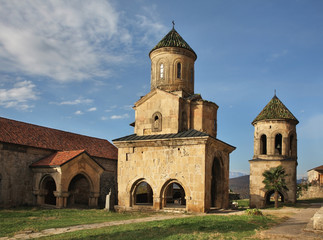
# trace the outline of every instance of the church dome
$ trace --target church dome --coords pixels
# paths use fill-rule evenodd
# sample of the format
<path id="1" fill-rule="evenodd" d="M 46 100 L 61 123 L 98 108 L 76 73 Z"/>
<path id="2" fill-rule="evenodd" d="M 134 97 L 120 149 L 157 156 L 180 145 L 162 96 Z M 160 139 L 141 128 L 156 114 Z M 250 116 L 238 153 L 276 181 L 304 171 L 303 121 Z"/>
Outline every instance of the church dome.
<path id="1" fill-rule="evenodd" d="M 160 48 L 167 47 L 177 47 L 186 49 L 194 53 L 196 60 L 197 56 L 196 53 L 194 51 L 188 44 L 173 27 L 171 31 L 152 49 L 149 54 L 155 50 Z"/>
<path id="2" fill-rule="evenodd" d="M 271 100 L 264 108 L 257 117 L 253 120 L 252 124 L 253 124 L 258 121 L 265 120 L 291 120 L 296 122 L 296 125 L 299 121 L 296 118 L 280 100 L 276 95 L 271 99 Z"/>

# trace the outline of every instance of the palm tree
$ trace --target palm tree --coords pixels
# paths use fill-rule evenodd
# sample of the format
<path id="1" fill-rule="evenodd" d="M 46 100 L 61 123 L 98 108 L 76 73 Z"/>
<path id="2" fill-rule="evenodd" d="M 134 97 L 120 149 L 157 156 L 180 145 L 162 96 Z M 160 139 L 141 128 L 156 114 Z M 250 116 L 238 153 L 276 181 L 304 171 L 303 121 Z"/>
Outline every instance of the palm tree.
<path id="1" fill-rule="evenodd" d="M 285 172 L 285 169 L 280 165 L 281 166 L 270 168 L 271 169 L 265 171 L 263 174 L 264 179 L 263 182 L 265 185 L 265 189 L 267 189 L 269 191 L 274 190 L 275 208 L 278 208 L 278 194 L 283 190 L 289 191 L 288 190 L 285 180 L 285 177 L 288 176 Z"/>

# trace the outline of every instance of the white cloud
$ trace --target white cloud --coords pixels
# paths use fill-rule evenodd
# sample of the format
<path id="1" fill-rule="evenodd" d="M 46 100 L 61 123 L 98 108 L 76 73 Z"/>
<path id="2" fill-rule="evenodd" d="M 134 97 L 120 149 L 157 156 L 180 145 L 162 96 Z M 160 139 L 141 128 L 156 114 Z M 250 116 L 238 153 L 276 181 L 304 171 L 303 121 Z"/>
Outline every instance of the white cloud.
<path id="1" fill-rule="evenodd" d="M 165 33 L 166 29 L 156 17 L 157 7 L 147 7 L 143 9 L 137 9 L 140 14 L 133 16 L 117 10 L 116 4 L 109 0 L 84 1 L 80 0 L 65 1 L 61 0 L 28 0 L 24 1 L 18 0 L 9 1 L 1 1 L 0 14 L 0 71 L 15 72 L 21 72 L 25 74 L 42 76 L 62 82 L 77 81 L 103 77 L 107 78 L 113 75 L 115 71 L 113 65 L 121 63 L 130 63 L 134 58 L 135 52 L 132 47 L 135 39 L 136 43 L 147 45 L 149 41 L 152 46 L 161 36 L 161 32 Z"/>
<path id="2" fill-rule="evenodd" d="M 104 116 L 103 115 L 100 119 L 103 121 L 107 120 L 108 118 Z"/>
<path id="3" fill-rule="evenodd" d="M 107 76 L 110 72 L 102 65 L 123 61 L 126 56 L 126 49 L 123 53 L 113 54 L 113 47 L 127 45 L 131 42 L 131 37 L 127 30 L 118 25 L 119 18 L 119 14 L 109 1 L 100 0 L 94 1 L 63 1 L 55 0 L 47 1 L 37 0 L 29 1 L 11 0 L 9 1 L 1 1 L 0 16 L 0 70 L 22 71 L 26 73 L 49 77 L 61 81 L 72 81 L 81 80 L 93 77 Z"/>
<path id="4" fill-rule="evenodd" d="M 78 110 L 73 114 L 78 115 L 82 115 L 84 113 L 82 111 Z"/>
<path id="5" fill-rule="evenodd" d="M 52 102 L 50 103 L 61 105 L 72 105 L 85 104 L 89 104 L 93 102 L 93 100 L 92 99 L 88 99 L 78 98 L 78 99 L 66 101 L 63 101 L 59 103 Z"/>
<path id="6" fill-rule="evenodd" d="M 316 115 L 315 115 L 306 120 L 299 128 L 299 134 L 302 138 L 311 139 L 323 139 L 323 113 L 320 114 Z"/>
<path id="7" fill-rule="evenodd" d="M 34 107 L 34 106 L 30 104 L 30 101 L 38 99 L 36 91 L 34 90 L 35 86 L 31 81 L 21 81 L 14 84 L 13 88 L 9 89 L 0 89 L 0 106 L 4 106 L 6 108 L 15 108 L 21 110 L 29 110 Z"/>
<path id="8" fill-rule="evenodd" d="M 92 112 L 97 110 L 97 108 L 95 107 L 91 107 L 93 108 L 90 108 L 86 111 Z"/>
<path id="9" fill-rule="evenodd" d="M 128 114 L 124 114 L 122 115 L 113 115 L 109 118 L 114 120 L 115 119 L 120 119 L 129 118 L 129 115 Z"/>

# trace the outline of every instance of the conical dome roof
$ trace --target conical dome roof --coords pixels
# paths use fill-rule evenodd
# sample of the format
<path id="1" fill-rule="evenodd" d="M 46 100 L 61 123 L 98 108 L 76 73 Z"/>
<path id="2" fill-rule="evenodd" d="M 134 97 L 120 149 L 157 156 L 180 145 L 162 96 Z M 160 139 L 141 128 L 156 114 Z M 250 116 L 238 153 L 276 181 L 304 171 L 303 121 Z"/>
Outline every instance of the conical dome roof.
<path id="1" fill-rule="evenodd" d="M 252 123 L 263 120 L 295 120 L 297 125 L 298 121 L 296 118 L 280 100 L 276 95 L 271 99 L 271 100 L 264 108 L 260 113 L 253 121 Z"/>
<path id="2" fill-rule="evenodd" d="M 150 53 L 155 50 L 160 48 L 167 47 L 178 47 L 186 49 L 194 53 L 195 56 L 197 57 L 196 53 L 194 51 L 180 35 L 173 27 L 172 30 L 156 45 L 150 52 Z"/>

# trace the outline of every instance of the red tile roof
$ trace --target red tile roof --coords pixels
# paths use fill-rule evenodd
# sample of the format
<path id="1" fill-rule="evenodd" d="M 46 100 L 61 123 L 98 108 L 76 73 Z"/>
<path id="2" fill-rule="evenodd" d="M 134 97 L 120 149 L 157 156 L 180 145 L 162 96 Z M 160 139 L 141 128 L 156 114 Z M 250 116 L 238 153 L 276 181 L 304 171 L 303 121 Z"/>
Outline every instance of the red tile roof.
<path id="1" fill-rule="evenodd" d="M 60 151 L 55 153 L 36 162 L 31 165 L 32 167 L 47 166 L 60 166 L 69 161 L 70 160 L 71 160 L 83 153 L 85 153 L 85 150 L 77 150 L 73 151 Z"/>
<path id="2" fill-rule="evenodd" d="M 118 151 L 116 147 L 106 140 L 63 131 L 30 124 L 0 117 L 0 142 L 10 143 L 15 144 L 59 151 L 84 150 L 91 156 L 112 159 L 117 159 Z"/>

